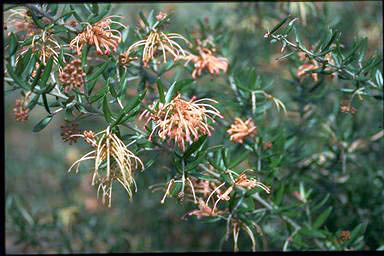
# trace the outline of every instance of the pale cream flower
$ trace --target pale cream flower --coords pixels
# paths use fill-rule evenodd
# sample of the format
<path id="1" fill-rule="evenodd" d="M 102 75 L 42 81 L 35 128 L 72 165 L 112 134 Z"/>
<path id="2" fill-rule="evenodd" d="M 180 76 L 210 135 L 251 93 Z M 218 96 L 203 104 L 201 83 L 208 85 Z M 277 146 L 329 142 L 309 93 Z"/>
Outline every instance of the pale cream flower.
<path id="1" fill-rule="evenodd" d="M 170 53 L 174 58 L 175 61 L 181 58 L 186 56 L 184 49 L 173 39 L 180 39 L 184 40 L 188 44 L 190 44 L 189 41 L 182 36 L 176 33 L 166 33 L 159 31 L 152 30 L 144 40 L 140 40 L 130 46 L 126 52 L 125 51 L 124 56 L 127 60 L 132 51 L 136 51 L 137 47 L 144 46 L 142 54 L 142 60 L 145 66 L 147 66 L 150 60 L 154 58 L 160 50 L 163 54 L 163 62 L 165 63 L 167 62 L 166 53 Z"/>
<path id="2" fill-rule="evenodd" d="M 141 160 L 131 152 L 123 142 L 111 130 L 109 126 L 107 129 L 95 134 L 92 132 L 84 132 L 84 134 L 72 135 L 82 137 L 86 140 L 86 142 L 94 147 L 94 149 L 75 162 L 69 169 L 68 172 L 72 170 L 73 167 L 77 165 L 76 174 L 78 171 L 79 165 L 82 161 L 89 160 L 95 160 L 95 164 L 93 174 L 92 185 L 99 184 L 98 189 L 98 195 L 101 188 L 103 191 L 103 203 L 105 203 L 107 198 L 109 202 L 109 207 L 111 206 L 112 186 L 113 181 L 116 180 L 121 183 L 128 193 L 130 199 L 132 197 L 133 193 L 130 187 L 133 183 L 137 191 L 133 170 L 139 168 L 144 169 L 144 166 Z M 101 168 L 102 169 L 106 170 L 106 174 L 100 173 Z M 101 167 L 106 164 L 105 168 Z"/>

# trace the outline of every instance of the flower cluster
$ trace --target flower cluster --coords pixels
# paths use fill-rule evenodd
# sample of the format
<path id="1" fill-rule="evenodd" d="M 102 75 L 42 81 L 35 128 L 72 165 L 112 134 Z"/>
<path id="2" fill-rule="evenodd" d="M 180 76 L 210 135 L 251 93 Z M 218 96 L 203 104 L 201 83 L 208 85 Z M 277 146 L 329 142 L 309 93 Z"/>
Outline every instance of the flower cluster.
<path id="1" fill-rule="evenodd" d="M 6 23 L 6 29 L 9 30 L 13 30 L 18 33 L 24 33 L 20 35 L 20 40 L 24 40 L 29 37 L 39 33 L 41 30 L 34 23 L 32 18 L 29 14 L 27 9 L 23 8 L 20 8 L 16 9 L 11 9 L 9 10 L 11 13 L 8 17 L 5 23 Z M 44 24 L 48 24 L 49 20 L 48 21 L 46 17 L 42 17 L 42 19 L 41 19 Z"/>
<path id="2" fill-rule="evenodd" d="M 253 121 L 250 118 L 244 122 L 244 121 L 239 118 L 236 118 L 234 122 L 227 131 L 227 132 L 230 136 L 230 140 L 233 142 L 243 143 L 244 138 L 248 136 L 252 137 L 256 135 L 257 133 L 257 128 Z"/>
<path id="3" fill-rule="evenodd" d="M 77 54 L 80 55 L 84 45 L 95 45 L 96 51 L 99 55 L 103 54 L 108 55 L 111 53 L 111 50 L 116 51 L 121 40 L 121 32 L 115 29 L 111 29 L 111 24 L 115 23 L 121 26 L 125 27 L 124 25 L 118 22 L 112 20 L 112 15 L 99 21 L 92 25 L 88 24 L 87 25 L 84 31 L 77 35 L 70 43 L 70 47 L 76 50 Z"/>
<path id="4" fill-rule="evenodd" d="M 194 79 L 195 79 L 199 76 L 200 76 L 203 70 L 206 69 L 208 70 L 210 74 L 214 74 L 218 75 L 221 69 L 225 74 L 226 70 L 227 72 L 229 60 L 223 57 L 217 57 L 213 55 L 215 53 L 207 48 L 205 48 L 199 47 L 198 49 L 199 55 L 195 56 L 197 55 L 190 54 L 184 58 L 187 60 L 186 65 L 191 61 L 194 63 L 194 69 L 192 73 L 193 80 Z"/>
<path id="5" fill-rule="evenodd" d="M 207 98 L 196 100 L 195 96 L 189 101 L 183 99 L 179 93 L 172 101 L 167 104 L 159 104 L 157 111 L 155 108 L 156 103 L 149 107 L 151 111 L 146 110 L 140 115 L 140 119 L 146 116 L 147 120 L 147 124 L 151 120 L 155 122 L 155 126 L 152 131 L 148 139 L 151 140 L 154 133 L 157 131 L 158 136 L 163 140 L 167 139 L 174 140 L 182 151 L 184 151 L 186 142 L 190 144 L 197 140 L 202 135 L 211 135 L 211 131 L 214 128 L 208 124 L 208 119 L 215 123 L 214 117 L 219 116 L 217 117 L 224 118 L 217 109 L 210 105 L 202 102 L 206 101 L 218 103 L 214 100 Z"/>
<path id="6" fill-rule="evenodd" d="M 73 88 L 77 88 L 81 91 L 79 92 L 84 92 L 84 82 L 85 72 L 83 72 L 80 59 L 76 59 L 71 61 L 71 63 L 67 64 L 62 71 L 59 72 L 59 79 L 62 84 L 64 88 L 64 92 L 69 93 Z"/>
<path id="7" fill-rule="evenodd" d="M 45 30 L 40 33 L 36 34 L 33 35 L 33 37 L 32 42 L 30 46 L 23 47 L 21 51 L 18 54 L 16 59 L 17 63 L 18 61 L 22 55 L 26 53 L 30 48 L 34 52 L 38 52 L 40 61 L 45 65 L 47 64 L 48 59 L 52 57 L 55 63 L 57 64 L 58 62 L 61 48 L 62 48 L 51 32 L 47 30 Z M 63 57 L 63 62 L 65 62 L 64 58 Z"/>
<path id="8" fill-rule="evenodd" d="M 79 165 L 82 161 L 94 159 L 95 163 L 93 172 L 92 185 L 98 184 L 98 191 L 98 196 L 101 188 L 103 192 L 103 203 L 106 203 L 106 199 L 108 199 L 109 207 L 111 206 L 112 190 L 112 184 L 114 180 L 117 180 L 125 189 L 131 199 L 133 193 L 130 186 L 133 184 L 137 190 L 135 181 L 133 177 L 133 170 L 139 168 L 144 169 L 143 162 L 138 157 L 133 154 L 114 132 L 111 131 L 110 127 L 107 127 L 107 129 L 95 134 L 91 131 L 86 131 L 82 134 L 71 135 L 74 136 L 83 137 L 86 142 L 91 145 L 94 149 L 75 162 L 69 169 L 68 172 L 72 170 L 73 167 L 77 165 L 76 174 L 78 171 Z M 100 173 L 100 169 L 106 170 L 106 174 Z M 105 165 L 107 167 L 101 167 Z"/>
<path id="9" fill-rule="evenodd" d="M 26 107 L 25 100 L 23 99 L 17 99 L 16 102 L 15 106 L 13 109 L 14 114 L 17 121 L 24 121 L 28 120 L 29 115 L 29 111 L 31 111 Z"/>
<path id="10" fill-rule="evenodd" d="M 145 67 L 148 65 L 149 61 L 156 57 L 160 50 L 163 54 L 163 62 L 165 63 L 167 62 L 166 53 L 170 53 L 174 58 L 175 61 L 181 58 L 186 56 L 186 54 L 182 47 L 173 39 L 180 39 L 184 40 L 189 45 L 189 41 L 182 36 L 176 33 L 166 33 L 159 31 L 152 30 L 149 34 L 145 39 L 137 41 L 137 42 L 131 45 L 125 53 L 123 53 L 124 58 L 129 60 L 131 52 L 135 50 L 140 46 L 144 46 L 142 54 L 142 60 Z"/>
<path id="11" fill-rule="evenodd" d="M 310 63 L 305 63 L 298 67 L 296 74 L 299 78 L 302 78 L 310 74 L 313 80 L 317 82 L 319 78 L 318 77 L 318 73 L 309 73 L 308 71 L 319 69 L 323 66 L 314 59 L 312 59 Z M 329 63 L 333 65 L 335 65 L 335 61 L 330 53 L 329 53 L 325 56 L 325 60 Z M 306 59 L 306 55 L 305 54 L 301 52 L 299 56 L 300 60 L 304 60 Z M 331 71 L 332 69 L 328 66 L 324 68 L 324 71 Z M 336 77 L 337 73 L 333 72 L 331 75 L 332 77 Z"/>
<path id="12" fill-rule="evenodd" d="M 80 133 L 80 131 L 78 127 L 78 124 L 74 123 L 71 123 L 71 125 L 65 125 L 60 126 L 60 127 L 62 131 L 60 135 L 61 135 L 63 141 L 69 143 L 69 145 L 72 145 L 72 143 L 76 143 L 78 139 L 78 137 L 76 136 L 72 136 L 72 135 Z"/>

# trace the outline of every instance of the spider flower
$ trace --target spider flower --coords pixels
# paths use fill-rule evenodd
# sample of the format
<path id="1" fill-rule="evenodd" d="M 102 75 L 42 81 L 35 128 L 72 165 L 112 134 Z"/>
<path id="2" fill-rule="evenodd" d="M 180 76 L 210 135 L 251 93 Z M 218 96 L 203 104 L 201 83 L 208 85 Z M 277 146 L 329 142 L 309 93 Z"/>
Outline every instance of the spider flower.
<path id="1" fill-rule="evenodd" d="M 86 74 L 83 71 L 81 65 L 81 61 L 80 59 L 76 59 L 72 61 L 70 62 L 72 63 L 67 64 L 62 71 L 59 71 L 59 79 L 62 84 L 63 84 L 64 88 L 64 92 L 69 93 L 74 87 L 78 88 L 82 92 L 84 92 L 84 78 Z"/>
<path id="2" fill-rule="evenodd" d="M 95 134 L 91 131 L 85 131 L 83 134 L 71 135 L 76 136 L 83 137 L 86 142 L 91 145 L 94 149 L 75 162 L 69 169 L 69 173 L 77 164 L 76 173 L 78 172 L 79 165 L 82 161 L 89 160 L 94 160 L 95 162 L 92 181 L 92 185 L 98 184 L 98 190 L 97 194 L 98 196 L 101 188 L 103 192 L 103 203 L 105 203 L 107 198 L 109 202 L 109 207 L 111 206 L 112 190 L 112 184 L 114 180 L 116 180 L 121 183 L 128 193 L 130 199 L 133 194 L 131 187 L 132 183 L 135 187 L 135 191 L 137 191 L 136 183 L 133 177 L 133 170 L 139 168 L 144 169 L 144 166 L 141 160 L 130 151 L 127 147 L 119 138 L 116 134 L 111 131 L 110 126 L 107 129 Z M 107 170 L 105 174 L 101 173 L 101 169 Z M 107 166 L 105 168 L 101 167 L 105 165 Z"/>
<path id="3" fill-rule="evenodd" d="M 214 100 L 207 98 L 196 100 L 195 96 L 189 101 L 183 99 L 179 93 L 171 102 L 163 105 L 159 103 L 159 107 L 156 111 L 154 105 L 149 106 L 152 112 L 146 110 L 141 114 L 140 118 L 147 117 L 147 124 L 150 120 L 154 121 L 155 125 L 148 139 L 152 141 L 152 136 L 156 131 L 161 140 L 166 140 L 168 137 L 168 142 L 173 139 L 182 151 L 184 151 L 186 142 L 190 144 L 199 139 L 200 135 L 206 135 L 210 136 L 213 129 L 213 127 L 208 124 L 208 119 L 215 123 L 215 116 L 222 118 L 224 118 L 217 109 L 206 103 L 202 103 L 205 101 L 216 103 L 218 103 Z"/>
<path id="4" fill-rule="evenodd" d="M 82 48 L 86 45 L 95 45 L 96 51 L 99 55 L 103 54 L 108 55 L 110 54 L 111 50 L 116 51 L 121 40 L 121 32 L 115 29 L 111 29 L 111 24 L 115 23 L 121 26 L 126 27 L 124 25 L 111 19 L 114 16 L 109 16 L 99 21 L 92 25 L 88 24 L 87 25 L 84 31 L 77 35 L 70 43 L 70 47 L 76 50 L 77 54 L 81 55 Z"/>
<path id="5" fill-rule="evenodd" d="M 20 51 L 17 56 L 16 61 L 17 63 L 18 61 L 22 55 L 26 53 L 29 49 L 32 49 L 32 52 L 38 52 L 40 61 L 45 65 L 46 65 L 49 58 L 52 57 L 54 61 L 55 64 L 57 64 L 59 59 L 60 51 L 62 47 L 60 45 L 57 41 L 52 33 L 46 30 L 45 30 L 40 33 L 36 34 L 33 35 L 32 42 L 30 46 L 23 47 L 21 51 Z M 62 62 L 65 62 L 64 58 Z"/>
<path id="6" fill-rule="evenodd" d="M 156 56 L 159 50 L 163 53 L 163 62 L 165 63 L 167 62 L 166 53 L 170 53 L 174 58 L 175 61 L 182 57 L 184 57 L 187 55 L 183 49 L 174 39 L 180 39 L 184 40 L 188 44 L 190 44 L 189 41 L 182 36 L 176 33 L 167 33 L 156 31 L 151 31 L 149 35 L 143 40 L 138 41 L 130 46 L 125 53 L 126 59 L 130 54 L 131 52 L 141 46 L 145 46 L 144 47 L 142 55 L 142 60 L 145 66 L 147 66 L 148 62 Z"/>
<path id="7" fill-rule="evenodd" d="M 316 60 L 312 59 L 310 63 L 305 63 L 298 67 L 296 74 L 299 78 L 301 78 L 305 76 L 310 74 L 313 80 L 317 82 L 318 80 L 318 73 L 307 73 L 308 71 L 315 70 L 321 68 L 321 66 Z M 335 65 L 335 61 L 330 53 L 328 53 L 325 57 L 324 59 L 331 65 Z M 331 67 L 327 66 L 324 69 L 324 71 L 331 71 L 332 69 Z M 305 60 L 305 55 L 301 54 L 299 56 L 300 60 Z M 334 71 L 331 75 L 334 78 L 338 74 Z"/>
<path id="8" fill-rule="evenodd" d="M 187 60 L 186 65 L 191 61 L 194 63 L 194 69 L 192 73 L 193 80 L 194 79 L 195 79 L 199 76 L 200 76 L 203 70 L 206 69 L 208 70 L 210 74 L 214 74 L 218 75 L 221 69 L 224 73 L 227 71 L 229 62 L 227 58 L 214 56 L 212 51 L 206 48 L 199 48 L 199 54 L 198 56 L 191 54 L 190 54 L 183 59 Z"/>
<path id="9" fill-rule="evenodd" d="M 250 118 L 244 122 L 244 121 L 239 118 L 236 118 L 233 124 L 231 124 L 230 129 L 227 130 L 227 132 L 230 136 L 230 141 L 235 142 L 243 143 L 244 138 L 248 136 L 255 136 L 257 132 L 257 128 L 254 123 Z"/>

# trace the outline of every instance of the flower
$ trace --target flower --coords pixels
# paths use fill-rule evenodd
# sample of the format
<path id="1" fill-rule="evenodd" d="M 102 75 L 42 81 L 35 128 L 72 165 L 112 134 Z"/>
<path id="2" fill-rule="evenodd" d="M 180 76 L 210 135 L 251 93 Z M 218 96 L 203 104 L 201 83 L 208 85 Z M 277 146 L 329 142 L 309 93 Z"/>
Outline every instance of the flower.
<path id="1" fill-rule="evenodd" d="M 300 78 L 305 77 L 303 76 L 310 74 L 306 72 L 309 71 L 314 70 L 319 68 L 320 67 L 316 65 L 318 64 L 311 64 L 305 63 L 298 67 L 297 72 L 296 70 L 296 75 Z M 311 73 L 312 78 L 314 81 L 318 81 L 318 73 Z"/>
<path id="2" fill-rule="evenodd" d="M 115 29 L 112 29 L 110 25 L 114 23 L 119 25 L 125 27 L 124 25 L 111 19 L 114 16 L 109 16 L 92 25 L 88 24 L 87 25 L 84 31 L 77 35 L 70 43 L 70 47 L 76 50 L 77 54 L 81 56 L 81 51 L 85 44 L 91 45 L 95 45 L 96 51 L 99 55 L 106 54 L 104 55 L 109 55 L 111 51 L 110 47 L 112 47 L 112 51 L 116 51 L 118 46 L 121 41 L 121 32 Z"/>
<path id="3" fill-rule="evenodd" d="M 172 39 L 181 39 L 185 41 L 185 42 L 189 44 L 189 41 L 182 36 L 176 33 L 167 33 L 156 31 L 153 29 L 147 37 L 143 40 L 138 41 L 130 46 L 124 54 L 127 59 L 131 52 L 131 51 L 136 49 L 140 46 L 144 46 L 142 56 L 142 60 L 146 68 L 148 62 L 156 56 L 158 51 L 162 51 L 163 55 L 163 62 L 166 63 L 167 61 L 166 56 L 166 52 L 170 53 L 174 58 L 175 61 L 179 59 L 181 56 L 185 57 L 186 56 L 185 52 L 181 46 Z"/>
<path id="4" fill-rule="evenodd" d="M 49 58 L 52 57 L 54 61 L 54 63 L 58 63 L 60 49 L 62 48 L 53 35 L 50 31 L 45 30 L 40 33 L 36 34 L 33 35 L 32 42 L 30 46 L 23 47 L 21 51 L 17 54 L 16 62 L 18 62 L 20 58 L 24 53 L 28 52 L 29 49 L 32 49 L 32 52 L 38 52 L 40 61 L 45 65 L 46 65 Z M 63 62 L 65 62 L 65 60 L 63 57 Z"/>
<path id="5" fill-rule="evenodd" d="M 79 165 L 82 161 L 94 159 L 95 160 L 95 164 L 92 181 L 92 185 L 98 184 L 98 190 L 97 194 L 98 196 L 101 188 L 103 191 L 103 203 L 105 203 L 107 197 L 109 202 L 109 207 L 111 206 L 112 188 L 112 184 L 114 180 L 119 181 L 128 193 L 130 199 L 132 197 L 133 193 L 130 187 L 133 184 L 137 190 L 136 184 L 133 175 L 133 170 L 139 168 L 144 169 L 144 166 L 141 160 L 130 151 L 129 151 L 127 147 L 108 126 L 107 129 L 95 134 L 91 131 L 87 131 L 82 134 L 72 135 L 73 136 L 83 137 L 86 142 L 91 145 L 94 149 L 72 164 L 68 171 L 69 173 L 77 164 L 76 173 L 78 172 Z M 106 176 L 99 172 L 99 171 L 105 163 L 104 171 L 106 168 Z"/>
<path id="6" fill-rule="evenodd" d="M 29 113 L 30 109 L 27 106 L 28 101 L 32 93 L 33 92 L 28 92 L 28 93 L 24 95 L 24 97 L 20 99 L 16 99 L 15 106 L 13 109 L 14 114 L 17 121 L 24 121 L 28 120 Z"/>
<path id="7" fill-rule="evenodd" d="M 16 102 L 15 106 L 13 109 L 15 116 L 16 120 L 19 121 L 24 121 L 28 120 L 29 112 L 30 111 L 26 106 L 24 102 L 24 100 L 17 99 Z"/>
<path id="8" fill-rule="evenodd" d="M 191 144 L 195 141 L 198 140 L 201 135 L 206 135 L 210 136 L 213 129 L 213 127 L 208 124 L 208 119 L 215 123 L 214 117 L 217 116 L 223 119 L 223 117 L 217 109 L 210 105 L 202 102 L 205 101 L 209 101 L 214 103 L 218 103 L 211 99 L 207 98 L 196 100 L 195 96 L 189 101 L 184 100 L 179 93 L 171 102 L 164 104 L 159 104 L 157 111 L 153 104 L 148 108 L 152 111 L 145 110 L 140 116 L 140 118 L 147 117 L 146 125 L 151 119 L 156 124 L 149 136 L 149 140 L 153 140 L 151 139 L 156 130 L 158 135 L 163 140 L 168 139 L 168 141 L 173 140 L 177 143 L 180 149 L 185 150 L 185 142 Z"/>
<path id="9" fill-rule="evenodd" d="M 63 84 L 64 88 L 64 92 L 69 93 L 74 87 L 80 89 L 81 92 L 84 92 L 84 82 L 85 72 L 83 72 L 80 59 L 74 59 L 70 63 L 66 65 L 62 71 L 59 71 L 59 79 L 62 84 Z"/>
<path id="10" fill-rule="evenodd" d="M 230 139 L 232 142 L 236 142 L 243 143 L 244 138 L 248 136 L 255 136 L 257 133 L 257 128 L 254 123 L 250 118 L 244 122 L 239 118 L 237 117 L 234 122 L 226 132 L 230 135 Z"/>
<path id="11" fill-rule="evenodd" d="M 183 59 L 187 60 L 186 65 L 191 61 L 194 63 L 194 69 L 192 73 L 193 80 L 194 79 L 195 79 L 199 76 L 200 76 L 203 70 L 206 69 L 208 70 L 210 74 L 214 74 L 218 75 L 221 69 L 225 74 L 227 72 L 229 60 L 223 57 L 216 57 L 214 56 L 212 51 L 206 48 L 199 47 L 198 50 L 199 50 L 199 54 L 198 56 L 191 54 L 190 54 Z"/>
<path id="12" fill-rule="evenodd" d="M 321 66 L 315 59 L 311 59 L 311 63 L 305 63 L 298 67 L 296 74 L 299 78 L 301 78 L 309 74 L 310 74 L 313 80 L 317 82 L 318 80 L 318 73 L 307 73 L 308 71 L 315 70 L 321 68 Z M 332 65 L 335 65 L 335 61 L 330 53 L 327 53 L 324 58 L 327 62 L 328 63 Z M 303 52 L 299 53 L 299 59 L 301 60 L 305 60 L 306 56 Z M 325 66 L 324 71 L 330 71 L 333 69 L 329 66 Z M 337 76 L 337 72 L 333 72 L 331 75 L 333 78 Z"/>
<path id="13" fill-rule="evenodd" d="M 162 12 L 160 11 L 156 17 L 156 20 L 160 21 L 166 18 L 167 17 L 167 13 Z"/>
<path id="14" fill-rule="evenodd" d="M 60 134 L 64 142 L 69 142 L 69 145 L 72 145 L 72 143 L 76 143 L 79 137 L 71 136 L 80 132 L 80 131 L 78 128 L 78 124 L 72 123 L 71 124 L 71 125 L 60 126 L 60 127 L 62 130 L 61 134 Z"/>
<path id="15" fill-rule="evenodd" d="M 356 109 L 347 101 L 345 101 L 340 104 L 340 112 L 345 113 L 349 113 L 354 114 L 356 113 Z"/>
<path id="16" fill-rule="evenodd" d="M 213 211 L 213 209 L 208 206 L 208 204 L 201 199 L 199 199 L 199 204 L 198 202 L 199 209 L 197 210 L 192 211 L 188 213 L 189 216 L 193 215 L 197 217 L 199 220 L 201 217 L 216 216 L 222 215 L 223 212 L 221 211 Z"/>
<path id="17" fill-rule="evenodd" d="M 243 173 L 239 175 L 235 181 L 235 185 L 238 186 L 243 187 L 247 189 L 252 189 L 256 187 L 258 187 L 262 188 L 265 192 L 269 194 L 270 192 L 270 188 L 262 183 L 253 178 L 249 178 L 246 176 L 247 175 Z"/>

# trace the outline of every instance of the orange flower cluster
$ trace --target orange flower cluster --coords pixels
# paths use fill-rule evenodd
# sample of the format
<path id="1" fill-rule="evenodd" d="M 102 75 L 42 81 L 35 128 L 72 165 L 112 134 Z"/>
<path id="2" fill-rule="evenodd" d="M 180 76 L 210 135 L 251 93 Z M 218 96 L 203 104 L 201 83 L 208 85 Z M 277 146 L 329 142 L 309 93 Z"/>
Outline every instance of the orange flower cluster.
<path id="1" fill-rule="evenodd" d="M 212 51 L 206 48 L 199 47 L 199 54 L 198 56 L 191 54 L 190 54 L 184 58 L 187 60 L 186 65 L 191 61 L 194 63 L 194 69 L 192 73 L 193 80 L 194 79 L 195 79 L 199 76 L 200 76 L 203 70 L 206 69 L 208 70 L 210 74 L 214 74 L 218 75 L 221 69 L 225 74 L 226 70 L 227 72 L 229 60 L 223 57 L 218 57 L 214 56 Z"/>
<path id="2" fill-rule="evenodd" d="M 217 117 L 224 118 L 217 109 L 210 105 L 202 102 L 205 101 L 209 101 L 214 103 L 218 103 L 211 99 L 206 98 L 197 100 L 194 96 L 190 101 L 183 100 L 179 93 L 170 103 L 164 105 L 160 104 L 157 110 L 155 110 L 155 104 L 150 106 L 151 111 L 145 110 L 139 118 L 147 117 L 147 123 L 151 120 L 155 122 L 155 126 L 152 131 L 149 137 L 150 141 L 156 130 L 159 137 L 164 141 L 167 137 L 169 140 L 174 140 L 178 145 L 180 149 L 185 150 L 185 142 L 191 144 L 195 141 L 202 135 L 208 134 L 210 137 L 213 127 L 208 124 L 208 119 L 215 123 L 214 117 L 219 116 Z"/>
<path id="3" fill-rule="evenodd" d="M 125 27 L 125 26 L 118 22 L 111 20 L 111 17 L 107 17 L 97 22 L 93 25 L 88 24 L 85 30 L 76 36 L 70 43 L 70 47 L 76 50 L 77 54 L 81 55 L 82 48 L 87 44 L 90 45 L 95 45 L 97 53 L 100 55 L 104 54 L 108 56 L 111 52 L 111 50 L 116 51 L 119 43 L 121 42 L 121 32 L 115 29 L 111 29 L 110 24 L 115 23 Z"/>
<path id="4" fill-rule="evenodd" d="M 348 113 L 355 114 L 356 110 L 349 102 L 344 102 L 340 104 L 340 112 L 344 113 Z"/>
<path id="5" fill-rule="evenodd" d="M 305 76 L 310 74 L 313 80 L 317 82 L 318 80 L 318 73 L 307 73 L 308 71 L 315 70 L 321 67 L 321 66 L 314 58 L 313 60 L 312 58 L 311 63 L 305 63 L 298 67 L 296 74 L 299 78 L 301 78 Z M 325 57 L 325 58 L 330 64 L 335 65 L 335 62 L 331 54 L 329 52 Z M 299 55 L 299 59 L 301 60 L 305 60 L 306 59 L 306 55 L 304 53 L 300 53 Z M 330 71 L 331 69 L 330 67 L 326 67 L 325 69 L 324 67 L 324 71 Z M 334 72 L 333 74 L 332 72 L 332 77 L 336 77 L 336 72 Z"/>
<path id="6" fill-rule="evenodd" d="M 74 87 L 78 88 L 81 92 L 84 92 L 84 78 L 86 74 L 83 71 L 81 65 L 81 61 L 80 59 L 76 59 L 71 61 L 71 63 L 67 64 L 62 71 L 59 72 L 59 79 L 62 84 L 63 84 L 64 88 L 64 92 L 69 93 Z"/>
<path id="7" fill-rule="evenodd" d="M 244 121 L 239 118 L 236 118 L 233 124 L 231 124 L 230 129 L 227 130 L 227 132 L 230 136 L 230 140 L 233 142 L 243 143 L 244 138 L 248 136 L 255 136 L 257 133 L 257 128 L 253 121 L 250 118 L 244 122 Z"/>

